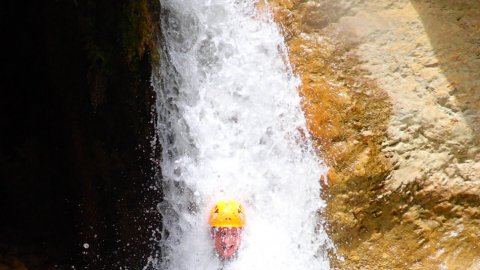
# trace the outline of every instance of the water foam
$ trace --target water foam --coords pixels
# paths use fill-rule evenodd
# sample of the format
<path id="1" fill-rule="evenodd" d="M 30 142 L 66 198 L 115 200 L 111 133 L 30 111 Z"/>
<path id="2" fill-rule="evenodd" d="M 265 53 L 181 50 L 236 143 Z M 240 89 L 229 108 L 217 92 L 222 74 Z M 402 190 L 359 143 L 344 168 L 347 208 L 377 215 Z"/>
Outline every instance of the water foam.
<path id="1" fill-rule="evenodd" d="M 329 242 L 318 217 L 318 210 L 324 206 L 319 196 L 320 190 L 319 179 L 326 169 L 314 153 L 305 128 L 305 120 L 300 107 L 300 98 L 296 90 L 299 82 L 286 61 L 286 51 L 282 36 L 268 14 L 260 14 L 255 10 L 254 1 L 214 0 L 161 0 L 164 43 L 158 77 L 154 78 L 154 85 L 157 91 L 158 131 L 162 146 L 162 179 L 160 184 L 164 192 L 164 201 L 157 206 L 163 217 L 162 260 L 156 263 L 158 269 L 266 269 L 330 269 L 324 249 Z M 224 265 L 214 254 L 212 241 L 208 235 L 207 215 L 215 201 L 222 198 L 232 198 L 241 201 L 246 208 L 247 222 L 241 248 L 236 259 Z"/>

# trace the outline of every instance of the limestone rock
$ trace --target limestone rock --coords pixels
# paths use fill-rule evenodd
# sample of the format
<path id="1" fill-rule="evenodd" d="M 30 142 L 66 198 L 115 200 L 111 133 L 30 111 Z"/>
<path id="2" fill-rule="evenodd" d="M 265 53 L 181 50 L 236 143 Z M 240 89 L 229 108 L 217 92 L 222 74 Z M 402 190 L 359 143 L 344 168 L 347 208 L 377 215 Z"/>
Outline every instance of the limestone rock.
<path id="1" fill-rule="evenodd" d="M 300 91 L 304 98 L 303 106 L 310 131 L 330 169 L 325 193 L 328 203 L 324 216 L 329 224 L 329 233 L 335 244 L 337 257 L 332 257 L 332 265 L 341 269 L 480 269 L 479 242 L 480 204 L 480 2 L 475 0 L 412 0 L 328 1 L 324 0 L 288 2 L 270 0 L 276 21 L 283 26 L 290 52 L 291 63 L 302 80 Z"/>

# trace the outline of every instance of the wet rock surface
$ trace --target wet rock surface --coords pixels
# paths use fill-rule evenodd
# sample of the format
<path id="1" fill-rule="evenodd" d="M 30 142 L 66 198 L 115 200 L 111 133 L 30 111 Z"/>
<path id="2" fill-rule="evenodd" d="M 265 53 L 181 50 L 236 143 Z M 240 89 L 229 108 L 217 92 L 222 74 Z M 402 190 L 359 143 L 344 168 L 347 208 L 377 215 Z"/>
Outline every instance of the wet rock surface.
<path id="1" fill-rule="evenodd" d="M 154 133 L 152 107 L 154 103 L 154 93 L 150 83 L 152 63 L 158 61 L 156 54 L 159 14 L 158 1 L 45 1 L 9 2 L 4 5 L 4 35 L 2 63 L 4 67 L 1 85 L 4 92 L 0 100 L 2 131 L 0 157 L 0 269 L 142 269 L 152 248 L 152 228 L 161 223 L 154 209 L 157 192 L 148 188 L 153 182 L 155 148 L 150 144 Z"/>
<path id="2" fill-rule="evenodd" d="M 336 246 L 336 256 L 332 254 L 332 266 L 342 269 L 479 269 L 480 261 L 478 240 L 480 217 L 478 210 L 480 205 L 480 160 L 479 156 L 480 98 L 480 42 L 480 1 L 379 1 L 292 1 L 270 1 L 275 20 L 283 27 L 290 52 L 290 61 L 303 82 L 300 91 L 304 98 L 304 107 L 310 131 L 317 141 L 321 153 L 331 168 L 323 193 L 328 202 L 324 215 L 329 224 L 329 233 Z"/>

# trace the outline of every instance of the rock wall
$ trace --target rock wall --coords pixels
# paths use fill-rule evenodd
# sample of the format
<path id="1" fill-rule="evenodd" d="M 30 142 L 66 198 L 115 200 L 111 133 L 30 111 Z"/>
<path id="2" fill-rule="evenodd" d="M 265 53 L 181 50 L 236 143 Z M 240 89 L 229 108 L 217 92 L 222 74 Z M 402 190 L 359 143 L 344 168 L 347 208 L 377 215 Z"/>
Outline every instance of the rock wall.
<path id="1" fill-rule="evenodd" d="M 301 87 L 309 128 L 330 168 L 323 195 L 329 201 L 324 215 L 329 224 L 328 231 L 337 249 L 332 251 L 332 265 L 339 269 L 480 269 L 479 237 L 480 213 L 480 37 L 480 2 L 473 0 L 405 0 L 335 1 L 271 0 L 270 5 L 276 21 L 282 26 L 290 51 L 290 60 L 303 83 Z"/>
<path id="2" fill-rule="evenodd" d="M 0 116 L 2 125 L 0 153 L 0 269 L 142 269 L 152 249 L 153 228 L 161 223 L 153 207 L 161 194 L 149 188 L 156 168 L 151 159 L 156 153 L 150 142 L 154 134 L 153 118 L 154 92 L 150 84 L 151 64 L 159 60 L 156 54 L 159 20 L 159 2 L 146 0 L 125 1 L 103 0 L 79 0 L 75 1 L 10 1 L 2 6 L 3 43 Z"/>

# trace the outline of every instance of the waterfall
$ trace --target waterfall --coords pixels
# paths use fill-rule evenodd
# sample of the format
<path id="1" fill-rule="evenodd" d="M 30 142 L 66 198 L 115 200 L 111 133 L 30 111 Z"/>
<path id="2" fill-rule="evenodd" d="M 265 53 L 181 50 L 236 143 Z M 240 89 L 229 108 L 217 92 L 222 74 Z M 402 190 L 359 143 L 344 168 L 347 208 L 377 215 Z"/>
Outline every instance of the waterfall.
<path id="1" fill-rule="evenodd" d="M 159 70 L 152 80 L 157 94 L 157 130 L 162 148 L 162 178 L 158 184 L 163 190 L 164 198 L 158 207 L 163 219 L 160 259 L 150 262 L 154 269 L 190 270 L 195 269 L 303 269 L 329 269 L 325 248 L 330 245 L 318 213 L 325 203 L 320 199 L 320 177 L 327 171 L 322 161 L 314 153 L 300 106 L 301 100 L 296 90 L 299 82 L 288 63 L 287 50 L 282 37 L 270 14 L 255 9 L 255 0 L 161 0 L 163 43 Z M 224 263 L 215 256 L 207 222 L 208 214 L 215 201 L 223 198 L 233 198 L 244 204 L 247 220 L 241 247 L 235 260 Z"/>

